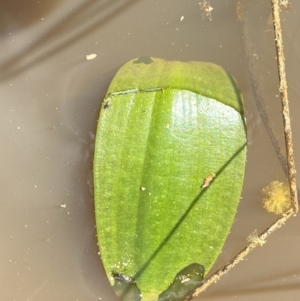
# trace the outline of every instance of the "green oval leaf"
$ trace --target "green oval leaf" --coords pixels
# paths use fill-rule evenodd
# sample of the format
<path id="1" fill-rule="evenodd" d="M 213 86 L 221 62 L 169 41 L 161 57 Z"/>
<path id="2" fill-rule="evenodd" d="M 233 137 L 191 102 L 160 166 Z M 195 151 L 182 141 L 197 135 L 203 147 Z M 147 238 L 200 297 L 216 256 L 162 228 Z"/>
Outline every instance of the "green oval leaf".
<path id="1" fill-rule="evenodd" d="M 132 293 L 131 300 L 153 301 L 160 300 L 174 291 L 181 292 L 172 300 L 180 300 L 180 294 L 186 294 L 185 288 L 190 286 L 175 280 L 177 274 L 196 263 L 208 272 L 220 252 L 231 227 L 237 208 L 243 183 L 246 151 L 246 133 L 242 98 L 234 78 L 221 67 L 211 63 L 166 61 L 153 58 L 138 58 L 127 63 L 118 71 L 109 88 L 100 115 L 96 138 L 94 165 L 94 179 L 97 231 L 102 261 L 109 280 L 123 300 L 130 300 L 125 296 Z"/>

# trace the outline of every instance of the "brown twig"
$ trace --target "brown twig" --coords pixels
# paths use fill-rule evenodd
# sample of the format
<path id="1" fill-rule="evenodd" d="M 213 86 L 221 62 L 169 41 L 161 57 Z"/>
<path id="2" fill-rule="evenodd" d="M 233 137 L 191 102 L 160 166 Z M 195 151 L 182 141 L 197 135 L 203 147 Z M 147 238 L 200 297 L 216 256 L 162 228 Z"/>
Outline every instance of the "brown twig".
<path id="1" fill-rule="evenodd" d="M 282 33 L 280 20 L 279 5 L 279 0 L 271 0 L 272 4 L 272 9 L 275 39 L 278 66 L 279 82 L 279 88 L 282 107 L 283 120 L 284 124 L 284 131 L 286 147 L 287 157 L 288 170 L 288 174 L 292 204 L 292 205 L 296 214 L 298 211 L 297 186 L 296 185 L 296 172 L 293 152 L 292 133 L 290 121 L 289 106 L 286 77 L 283 47 Z"/>
<path id="2" fill-rule="evenodd" d="M 279 0 L 271 0 L 272 4 L 272 9 L 274 28 L 278 67 L 279 79 L 279 87 L 282 106 L 282 110 L 284 126 L 284 131 L 287 153 L 288 175 L 290 187 L 292 206 L 293 207 L 286 212 L 270 226 L 257 237 L 258 238 L 251 241 L 245 248 L 234 257 L 223 267 L 202 282 L 201 286 L 194 291 L 187 299 L 187 301 L 197 296 L 208 288 L 212 284 L 216 282 L 231 269 L 248 255 L 255 248 L 262 245 L 266 238 L 283 225 L 290 217 L 295 216 L 298 211 L 298 204 L 297 193 L 296 178 L 295 176 L 296 172 L 293 153 L 292 133 L 290 124 L 289 105 L 288 98 L 286 77 L 283 50 L 283 45 L 280 21 L 279 6 Z"/>

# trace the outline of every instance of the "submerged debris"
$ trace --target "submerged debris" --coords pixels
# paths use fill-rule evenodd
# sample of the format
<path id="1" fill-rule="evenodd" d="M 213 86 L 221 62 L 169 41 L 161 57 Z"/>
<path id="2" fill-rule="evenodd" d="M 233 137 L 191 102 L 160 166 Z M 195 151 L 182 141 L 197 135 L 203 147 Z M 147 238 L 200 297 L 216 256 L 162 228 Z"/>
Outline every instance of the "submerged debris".
<path id="1" fill-rule="evenodd" d="M 290 11 L 292 7 L 291 3 L 287 0 L 281 0 L 280 3 L 280 7 L 282 8 L 287 12 L 289 12 Z"/>
<path id="2" fill-rule="evenodd" d="M 235 8 L 237 17 L 237 21 L 243 21 L 244 19 L 244 2 L 240 1 L 238 1 Z"/>
<path id="3" fill-rule="evenodd" d="M 92 60 L 96 58 L 97 56 L 97 54 L 89 54 L 87 55 L 86 56 L 86 60 Z"/>
<path id="4" fill-rule="evenodd" d="M 215 174 L 211 172 L 205 179 L 202 186 L 201 187 L 201 188 L 205 188 L 209 186 L 211 182 L 216 176 Z"/>
<path id="5" fill-rule="evenodd" d="M 266 242 L 265 240 L 259 237 L 256 228 L 252 233 L 251 232 L 247 238 L 247 241 L 251 243 L 257 243 L 261 246 Z"/>
<path id="6" fill-rule="evenodd" d="M 202 2 L 199 2 L 200 7 L 202 14 L 203 19 L 207 17 L 208 17 L 211 22 L 212 18 L 212 17 L 211 13 L 214 8 L 211 6 L 210 5 L 210 1 L 203 0 Z"/>

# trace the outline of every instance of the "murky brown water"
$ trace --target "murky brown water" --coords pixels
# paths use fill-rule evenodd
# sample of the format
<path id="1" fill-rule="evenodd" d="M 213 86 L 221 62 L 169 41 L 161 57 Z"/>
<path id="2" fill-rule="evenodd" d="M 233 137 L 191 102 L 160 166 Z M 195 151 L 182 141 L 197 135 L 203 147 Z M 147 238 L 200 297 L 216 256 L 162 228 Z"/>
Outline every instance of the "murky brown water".
<path id="1" fill-rule="evenodd" d="M 273 180 L 285 180 L 284 173 L 256 107 L 252 85 L 248 74 L 246 52 L 251 50 L 257 61 L 252 61 L 271 122 L 280 144 L 284 146 L 277 85 L 277 75 L 272 26 L 268 24 L 270 1 L 262 0 L 251 1 L 243 22 L 238 22 L 235 10 L 236 0 L 220 1 L 212 0 L 212 21 L 203 17 L 197 0 L 138 1 L 134 0 L 99 1 L 91 0 L 51 0 L 28 1 L 1 1 L 1 52 L 0 97 L 1 149 L 0 227 L 1 247 L 0 292 L 1 300 L 14 301 L 59 300 L 64 301 L 117 300 L 106 279 L 97 252 L 92 185 L 92 164 L 94 137 L 101 101 L 116 70 L 126 61 L 139 56 L 152 56 L 166 59 L 210 61 L 222 65 L 236 77 L 245 97 L 249 135 L 248 158 L 243 196 L 236 219 L 223 251 L 213 269 L 219 268 L 246 245 L 246 236 L 255 229 L 260 232 L 276 218 L 261 208 L 261 189 Z M 202 295 L 201 300 L 298 300 L 300 288 L 300 221 L 298 216 L 269 238 L 268 243 L 257 249 L 244 261 Z M 300 162 L 300 139 L 298 133 L 300 108 L 298 87 L 299 89 L 300 3 L 294 0 L 291 12 L 282 12 L 286 58 L 294 137 L 296 162 Z M 98 54 L 96 59 L 87 62 L 86 54 Z"/>

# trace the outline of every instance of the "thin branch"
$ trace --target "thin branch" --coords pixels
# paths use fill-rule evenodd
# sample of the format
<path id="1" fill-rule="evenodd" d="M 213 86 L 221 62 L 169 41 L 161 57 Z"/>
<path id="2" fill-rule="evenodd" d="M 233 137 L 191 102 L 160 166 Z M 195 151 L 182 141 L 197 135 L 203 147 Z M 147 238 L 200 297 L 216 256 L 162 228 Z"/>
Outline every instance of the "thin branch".
<path id="1" fill-rule="evenodd" d="M 279 88 L 282 107 L 283 120 L 284 126 L 284 131 L 286 147 L 287 156 L 288 172 L 292 205 L 294 209 L 295 213 L 299 212 L 298 211 L 297 187 L 296 184 L 296 172 L 293 151 L 292 133 L 290 120 L 289 107 L 286 76 L 285 67 L 285 61 L 283 49 L 282 31 L 281 28 L 279 8 L 279 0 L 271 0 L 272 4 L 273 23 L 274 25 L 275 41 L 277 56 L 279 79 Z"/>

